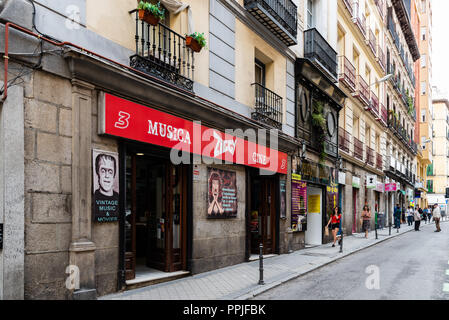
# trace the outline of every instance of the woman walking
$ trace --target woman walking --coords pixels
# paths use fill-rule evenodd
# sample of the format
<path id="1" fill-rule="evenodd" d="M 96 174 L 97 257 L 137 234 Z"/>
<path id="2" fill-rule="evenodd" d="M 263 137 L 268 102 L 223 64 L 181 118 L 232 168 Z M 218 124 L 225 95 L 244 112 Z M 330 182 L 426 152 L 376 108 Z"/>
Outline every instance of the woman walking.
<path id="1" fill-rule="evenodd" d="M 417 208 L 415 208 L 414 214 L 415 230 L 416 231 L 420 231 L 419 229 L 421 220 L 421 216 L 419 212 L 419 209 Z"/>
<path id="2" fill-rule="evenodd" d="M 368 239 L 368 233 L 370 228 L 371 212 L 370 208 L 366 205 L 363 207 L 362 216 L 363 222 L 362 227 L 362 231 L 366 232 L 365 233 L 365 238 Z"/>
<path id="3" fill-rule="evenodd" d="M 328 223 L 326 226 L 326 227 L 330 227 L 328 226 L 331 225 L 332 233 L 334 241 L 332 247 L 335 247 L 335 243 L 337 242 L 337 233 L 339 232 L 341 219 L 342 215 L 341 212 L 341 208 L 337 207 L 335 207 L 333 212 L 332 213 Z"/>

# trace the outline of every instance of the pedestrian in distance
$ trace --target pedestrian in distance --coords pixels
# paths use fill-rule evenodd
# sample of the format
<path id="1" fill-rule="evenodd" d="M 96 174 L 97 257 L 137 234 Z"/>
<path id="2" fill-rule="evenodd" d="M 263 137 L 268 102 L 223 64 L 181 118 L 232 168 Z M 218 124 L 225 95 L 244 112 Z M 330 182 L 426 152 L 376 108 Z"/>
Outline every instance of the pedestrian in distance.
<path id="1" fill-rule="evenodd" d="M 420 208 L 420 209 L 422 212 L 423 219 L 425 222 L 426 225 L 427 223 L 427 208 L 424 208 L 424 210 Z"/>
<path id="2" fill-rule="evenodd" d="M 432 219 L 432 207 L 430 206 L 428 206 L 427 210 L 427 214 L 429 223 L 431 223 Z"/>
<path id="3" fill-rule="evenodd" d="M 435 232 L 441 232 L 440 223 L 441 216 L 441 212 L 439 207 L 438 204 L 434 204 L 434 208 L 432 214 L 434 220 L 436 225 L 436 229 Z"/>
<path id="4" fill-rule="evenodd" d="M 331 227 L 333 238 L 334 239 L 332 247 L 335 247 L 335 243 L 337 242 L 337 233 L 339 232 L 340 228 L 341 216 L 342 218 L 341 208 L 337 207 L 335 207 L 332 213 L 327 225 L 325 226 L 328 228 L 330 224 L 331 226 Z"/>
<path id="5" fill-rule="evenodd" d="M 414 214 L 415 230 L 416 231 L 420 231 L 419 229 L 421 220 L 421 216 L 419 212 L 419 208 L 415 208 Z"/>
<path id="6" fill-rule="evenodd" d="M 412 208 L 410 207 L 412 206 L 408 206 L 408 209 L 406 210 L 406 214 L 408 225 L 409 226 L 411 226 L 413 223 L 413 218 L 414 212 Z"/>
<path id="7" fill-rule="evenodd" d="M 394 210 L 394 227 L 395 229 L 399 229 L 400 227 L 401 212 L 401 208 L 400 208 L 399 204 L 397 204 Z"/>
<path id="8" fill-rule="evenodd" d="M 362 231 L 365 232 L 365 238 L 368 239 L 368 233 L 370 228 L 371 212 L 370 208 L 366 205 L 363 207 L 362 216 L 363 222 L 362 227 Z"/>

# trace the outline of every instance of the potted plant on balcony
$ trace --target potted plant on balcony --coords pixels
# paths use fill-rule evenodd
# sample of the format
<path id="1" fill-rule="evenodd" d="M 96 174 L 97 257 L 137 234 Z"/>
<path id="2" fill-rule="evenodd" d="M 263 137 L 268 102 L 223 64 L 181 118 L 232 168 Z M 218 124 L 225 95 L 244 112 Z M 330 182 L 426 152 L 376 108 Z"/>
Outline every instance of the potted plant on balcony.
<path id="1" fill-rule="evenodd" d="M 159 2 L 155 5 L 156 4 L 147 3 L 149 2 L 140 1 L 137 8 L 138 9 L 139 19 L 144 21 L 151 25 L 156 26 L 159 22 L 159 21 L 164 19 L 165 11 L 165 10 L 160 7 L 160 2 Z"/>
<path id="2" fill-rule="evenodd" d="M 206 40 L 203 33 L 193 32 L 195 33 L 189 34 L 191 35 L 186 35 L 186 46 L 190 48 L 195 52 L 200 52 L 203 47 L 206 47 Z"/>

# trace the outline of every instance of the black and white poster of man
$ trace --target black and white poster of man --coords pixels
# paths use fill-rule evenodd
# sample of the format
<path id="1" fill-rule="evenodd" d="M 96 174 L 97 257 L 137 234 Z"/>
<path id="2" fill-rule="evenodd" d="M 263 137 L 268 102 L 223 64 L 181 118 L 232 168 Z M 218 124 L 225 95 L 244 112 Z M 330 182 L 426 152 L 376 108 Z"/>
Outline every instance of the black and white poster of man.
<path id="1" fill-rule="evenodd" d="M 99 150 L 93 150 L 93 205 L 94 221 L 99 222 L 111 222 L 118 221 L 119 211 L 119 203 L 118 158 L 117 152 L 115 153 Z"/>
<path id="2" fill-rule="evenodd" d="M 208 199 L 207 214 L 208 218 L 233 218 L 237 217 L 237 203 L 238 205 L 237 197 L 236 172 L 222 170 L 208 167 Z"/>

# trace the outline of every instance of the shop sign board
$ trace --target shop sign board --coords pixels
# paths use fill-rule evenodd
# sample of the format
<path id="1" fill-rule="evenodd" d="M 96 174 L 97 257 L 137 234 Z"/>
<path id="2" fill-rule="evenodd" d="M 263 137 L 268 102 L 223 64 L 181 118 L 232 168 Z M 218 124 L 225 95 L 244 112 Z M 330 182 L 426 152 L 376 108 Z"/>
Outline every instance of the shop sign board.
<path id="1" fill-rule="evenodd" d="M 287 154 L 241 138 L 228 132 L 224 132 L 201 125 L 199 121 L 194 122 L 142 105 L 121 98 L 107 93 L 101 93 L 99 100 L 99 134 L 105 134 L 156 145 L 176 150 L 175 154 L 180 163 L 190 162 L 190 157 L 181 158 L 179 150 L 186 154 L 190 153 L 208 158 L 217 159 L 225 162 L 245 165 L 283 174 L 287 174 Z"/>
<path id="2" fill-rule="evenodd" d="M 293 232 L 305 231 L 306 227 L 307 217 L 307 183 L 301 180 L 301 176 L 299 175 L 293 174 L 291 183 L 292 189 L 292 197 L 291 220 L 291 228 Z"/>
<path id="3" fill-rule="evenodd" d="M 377 184 L 377 176 L 375 175 L 367 175 L 366 182 L 366 188 L 369 189 L 375 189 Z"/>
<path id="4" fill-rule="evenodd" d="M 346 173 L 344 172 L 339 172 L 338 175 L 338 183 L 342 185 L 345 185 L 346 183 Z"/>
<path id="5" fill-rule="evenodd" d="M 383 183 L 379 182 L 377 182 L 376 185 L 376 189 L 374 189 L 378 192 L 383 193 L 385 192 L 385 185 Z"/>
<path id="6" fill-rule="evenodd" d="M 237 193 L 236 172 L 224 170 L 208 167 L 208 193 L 207 218 L 236 218 L 237 216 L 238 202 Z"/>
<path id="7" fill-rule="evenodd" d="M 393 192 L 397 191 L 397 184 L 395 183 L 388 183 L 386 184 L 385 185 L 385 192 Z"/>
<path id="8" fill-rule="evenodd" d="M 117 153 L 94 149 L 92 152 L 93 186 L 93 213 L 95 222 L 113 222 L 118 221 L 119 213 L 119 168 L 118 155 Z"/>
<path id="9" fill-rule="evenodd" d="M 352 181 L 352 185 L 355 189 L 356 188 L 360 189 L 360 177 L 353 176 Z"/>

